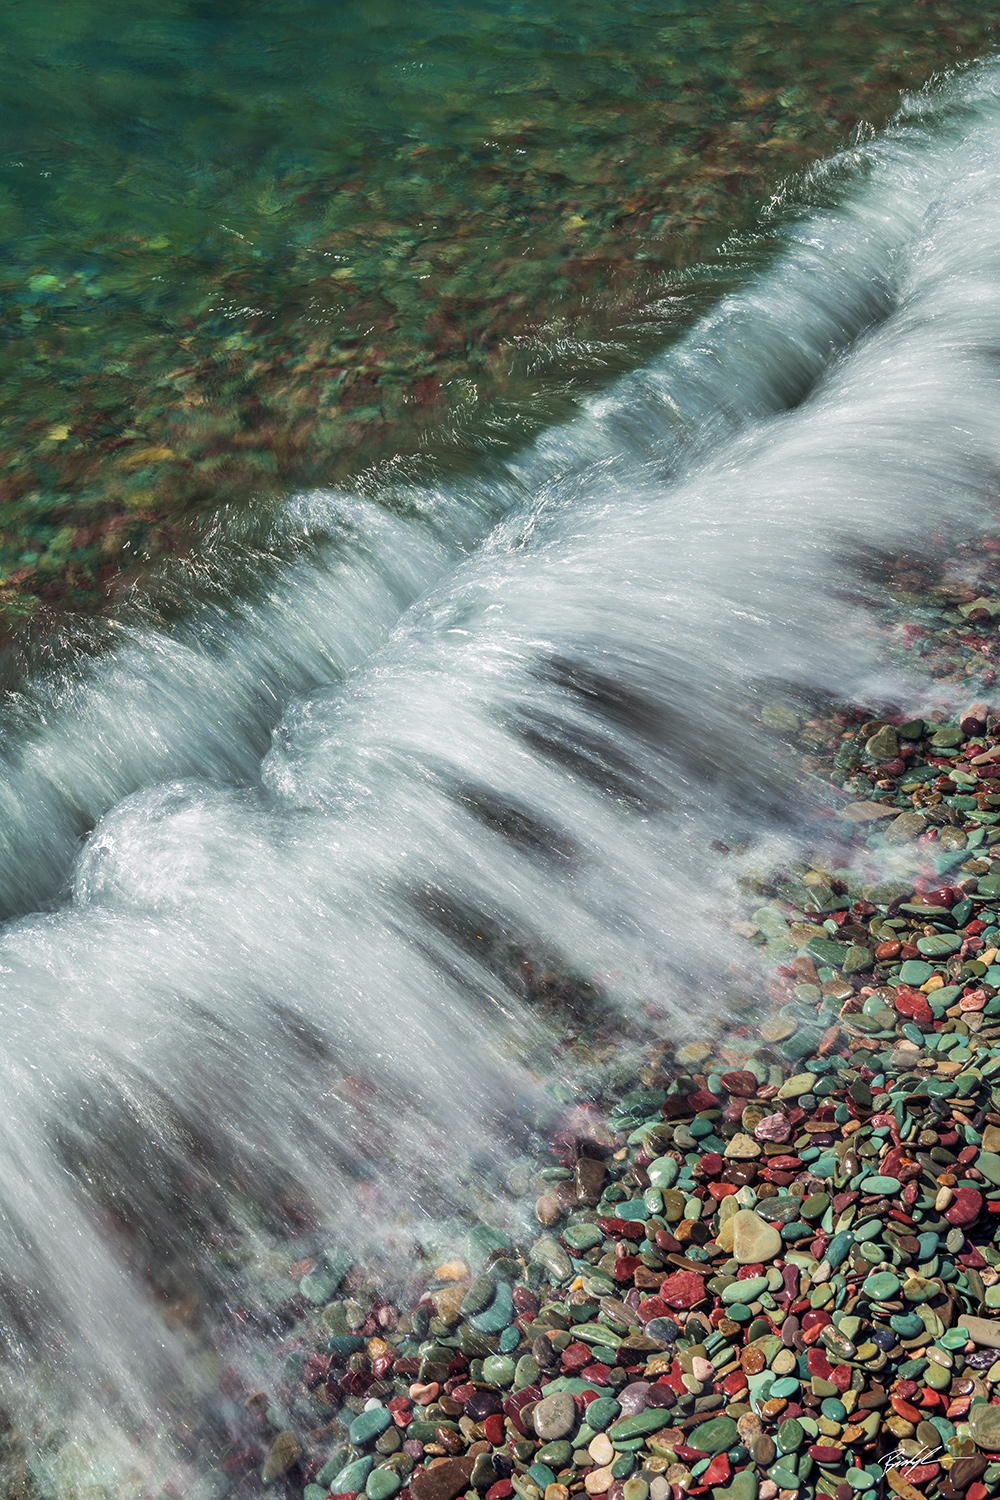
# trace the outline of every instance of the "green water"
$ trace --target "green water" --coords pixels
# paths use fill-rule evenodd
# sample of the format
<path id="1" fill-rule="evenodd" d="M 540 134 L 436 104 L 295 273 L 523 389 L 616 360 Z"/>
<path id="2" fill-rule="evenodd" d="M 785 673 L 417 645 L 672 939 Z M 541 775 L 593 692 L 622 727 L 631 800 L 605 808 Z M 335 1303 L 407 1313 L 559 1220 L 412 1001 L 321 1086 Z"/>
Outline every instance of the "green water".
<path id="1" fill-rule="evenodd" d="M 217 506 L 266 507 L 296 484 L 344 481 L 395 453 L 460 451 L 537 426 L 573 386 L 638 358 L 643 323 L 662 338 L 662 293 L 677 275 L 749 223 L 778 182 L 843 143 L 859 120 L 883 120 L 904 88 L 990 43 L 991 8 L 983 4 L 730 0 L 701 9 L 664 0 L 482 0 L 193 3 L 189 0 L 15 0 L 0 13 L 0 388 L 0 613 L 6 628 L 51 609 L 93 608 L 138 580 L 158 553 L 197 544 L 199 524 Z"/>

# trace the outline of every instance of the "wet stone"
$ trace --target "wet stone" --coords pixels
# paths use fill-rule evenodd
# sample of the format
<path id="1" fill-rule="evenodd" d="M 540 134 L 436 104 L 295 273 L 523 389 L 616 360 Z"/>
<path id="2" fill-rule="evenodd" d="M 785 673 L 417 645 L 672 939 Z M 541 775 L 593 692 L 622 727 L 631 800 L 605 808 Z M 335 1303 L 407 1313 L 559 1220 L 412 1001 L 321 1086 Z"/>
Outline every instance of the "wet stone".
<path id="1" fill-rule="evenodd" d="M 563 1438 L 573 1430 L 577 1421 L 576 1407 L 572 1396 L 567 1392 L 557 1392 L 542 1398 L 534 1407 L 532 1414 L 532 1422 L 537 1436 L 544 1442 L 549 1442 Z"/>
<path id="2" fill-rule="evenodd" d="M 724 1452 L 735 1444 L 738 1438 L 737 1423 L 731 1417 L 719 1416 L 695 1427 L 690 1434 L 690 1446 L 709 1454 Z"/>

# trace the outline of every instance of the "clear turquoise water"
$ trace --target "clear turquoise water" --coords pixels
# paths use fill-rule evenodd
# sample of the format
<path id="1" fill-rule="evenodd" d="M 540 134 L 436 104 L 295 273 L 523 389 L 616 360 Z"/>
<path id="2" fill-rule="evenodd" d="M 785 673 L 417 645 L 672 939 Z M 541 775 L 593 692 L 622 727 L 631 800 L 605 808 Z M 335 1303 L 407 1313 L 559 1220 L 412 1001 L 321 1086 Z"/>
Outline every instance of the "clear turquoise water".
<path id="1" fill-rule="evenodd" d="M 703 9 L 666 0 L 554 0 L 529 4 L 483 0 L 227 3 L 19 0 L 0 15 L 0 504 L 0 617 L 8 627 L 48 606 L 90 609 L 141 578 L 155 556 L 189 544 L 218 505 L 262 506 L 298 485 L 355 478 L 366 465 L 397 453 L 433 450 L 437 459 L 535 429 L 563 402 L 568 385 L 630 364 L 649 347 L 619 327 L 655 302 L 669 278 L 748 224 L 775 183 L 841 144 L 859 118 L 883 118 L 906 87 L 989 40 L 990 7 L 886 0 L 847 5 L 730 0 Z"/>

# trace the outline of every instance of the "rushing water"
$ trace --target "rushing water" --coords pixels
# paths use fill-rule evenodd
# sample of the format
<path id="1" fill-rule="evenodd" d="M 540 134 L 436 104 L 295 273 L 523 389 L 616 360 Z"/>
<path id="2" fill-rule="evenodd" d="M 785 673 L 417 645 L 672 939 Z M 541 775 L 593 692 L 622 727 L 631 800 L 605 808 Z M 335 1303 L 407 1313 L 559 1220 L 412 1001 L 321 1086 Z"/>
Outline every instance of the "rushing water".
<path id="1" fill-rule="evenodd" d="M 392 515 L 374 501 L 320 493 L 295 501 L 280 525 L 295 554 L 240 608 L 210 607 L 175 633 L 135 629 L 103 658 L 25 692 L 6 720 L 0 891 L 11 920 L 0 941 L 5 1102 L 0 1128 L 0 1315 L 13 1403 L 63 1419 L 120 1402 L 152 1423 L 183 1347 L 160 1321 L 144 1276 L 206 1284 L 215 1240 L 246 1202 L 305 1187 L 336 1237 L 357 1238 L 356 1181 L 378 1181 L 378 1215 L 406 1202 L 442 1213 L 465 1160 L 508 1146 L 537 1100 L 537 1079 L 515 1059 L 542 1056 L 554 1045 L 545 1008 L 523 975 L 532 962 L 580 976 L 573 1004 L 585 1010 L 601 986 L 626 1014 L 655 999 L 678 1032 L 722 1000 L 733 949 L 713 918 L 729 889 L 704 856 L 712 839 L 789 830 L 788 791 L 755 711 L 779 690 L 868 700 L 907 689 L 883 670 L 856 595 L 859 558 L 919 545 L 937 527 L 972 528 L 995 507 L 1000 416 L 1000 69 L 988 64 L 913 107 L 894 129 L 825 168 L 817 185 L 834 203 L 793 223 L 772 268 L 722 300 L 681 342 L 517 455 L 453 486 L 394 494 Z"/>

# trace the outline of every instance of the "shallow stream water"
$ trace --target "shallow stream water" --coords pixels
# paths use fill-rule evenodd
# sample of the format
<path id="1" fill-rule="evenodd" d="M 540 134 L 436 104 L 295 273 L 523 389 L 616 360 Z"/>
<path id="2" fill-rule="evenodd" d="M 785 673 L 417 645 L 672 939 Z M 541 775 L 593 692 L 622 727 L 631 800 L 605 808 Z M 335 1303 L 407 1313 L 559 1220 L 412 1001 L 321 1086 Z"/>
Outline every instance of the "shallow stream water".
<path id="1" fill-rule="evenodd" d="M 471 469 L 430 483 L 386 479 L 363 495 L 315 489 L 276 513 L 268 565 L 232 594 L 220 587 L 175 627 L 111 624 L 102 652 L 72 655 L 10 700 L 3 717 L 0 856 L 3 1118 L 0 1122 L 0 1321 L 11 1412 L 41 1440 L 78 1422 L 149 1469 L 170 1392 L 191 1368 L 191 1342 L 159 1315 L 190 1292 L 218 1308 L 234 1297 L 218 1248 L 266 1229 L 266 1208 L 306 1194 L 327 1235 L 350 1247 L 362 1233 L 417 1237 L 470 1201 L 466 1163 L 515 1152 L 529 1133 L 570 1020 L 582 1034 L 656 1006 L 676 1035 L 729 1003 L 730 964 L 747 958 L 719 924 L 734 878 L 705 854 L 713 844 L 790 845 L 809 824 L 760 712 L 767 704 L 833 695 L 872 705 L 926 692 L 883 664 L 863 600 L 880 556 L 995 527 L 1000 392 L 1000 70 L 986 62 L 910 102 L 892 127 L 812 171 L 761 269 L 732 256 L 731 289 L 662 352 L 512 452 L 506 439 Z M 43 1489 L 73 1488 L 56 1465 L 32 1470 Z"/>

